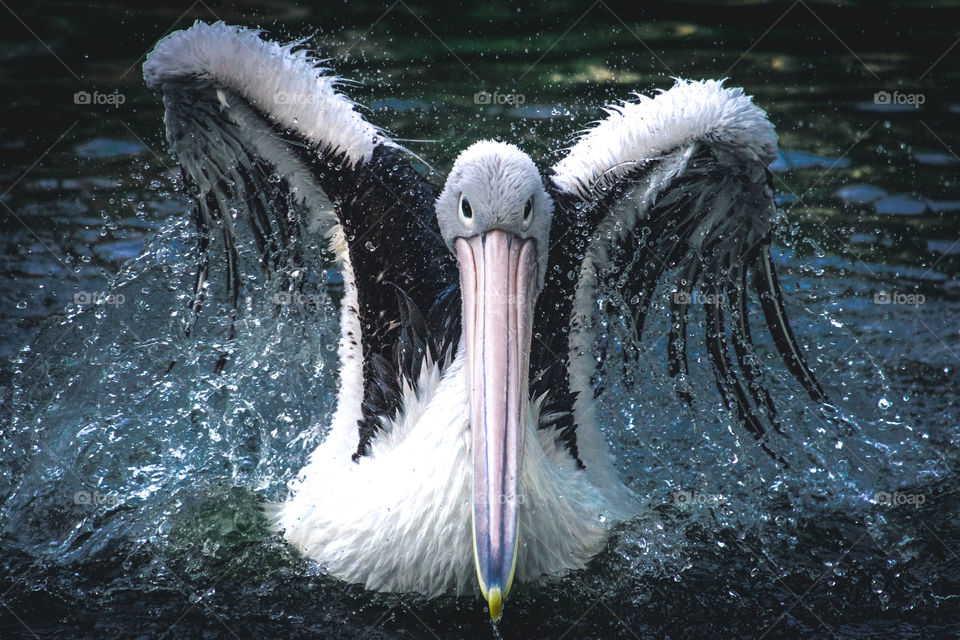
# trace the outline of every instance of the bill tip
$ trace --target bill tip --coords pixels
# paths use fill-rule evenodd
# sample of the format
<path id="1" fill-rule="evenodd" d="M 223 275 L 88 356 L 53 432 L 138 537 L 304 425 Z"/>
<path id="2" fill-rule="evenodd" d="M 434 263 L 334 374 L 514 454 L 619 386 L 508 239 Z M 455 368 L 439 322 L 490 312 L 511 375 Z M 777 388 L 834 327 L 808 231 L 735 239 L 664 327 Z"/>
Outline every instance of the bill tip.
<path id="1" fill-rule="evenodd" d="M 489 590 L 487 598 L 491 619 L 495 622 L 500 620 L 502 613 L 503 598 L 501 590 L 498 588 L 493 588 Z"/>

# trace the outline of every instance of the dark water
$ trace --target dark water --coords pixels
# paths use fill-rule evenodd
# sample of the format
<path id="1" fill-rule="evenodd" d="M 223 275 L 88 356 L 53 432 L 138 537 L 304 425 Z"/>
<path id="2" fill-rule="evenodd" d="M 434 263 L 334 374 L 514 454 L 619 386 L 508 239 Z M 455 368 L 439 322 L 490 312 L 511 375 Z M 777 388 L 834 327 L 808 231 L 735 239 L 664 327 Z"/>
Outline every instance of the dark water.
<path id="1" fill-rule="evenodd" d="M 960 212 L 959 157 L 960 9 L 955 4 L 797 3 L 657 3 L 642 10 L 611 4 L 455 8 L 409 4 L 304 6 L 264 2 L 160 7 L 52 3 L 0 6 L 0 88 L 5 97 L 0 139 L 0 215 L 3 221 L 0 391 L 0 637 L 495 637 L 479 599 L 419 599 L 373 594 L 325 576 L 263 527 L 257 503 L 282 497 L 289 480 L 324 434 L 336 385 L 336 312 L 340 281 L 315 247 L 312 305 L 272 313 L 270 284 L 253 280 L 235 340 L 225 341 L 215 312 L 190 340 L 182 330 L 196 256 L 186 200 L 163 142 L 160 101 L 143 88 L 138 65 L 157 37 L 201 19 L 262 26 L 273 39 L 306 38 L 343 73 L 362 83 L 348 89 L 373 121 L 401 139 L 442 176 L 460 149 L 485 136 L 517 142 L 547 167 L 573 133 L 600 115 L 601 103 L 671 85 L 670 77 L 724 77 L 752 93 L 777 126 L 783 155 L 773 167 L 784 213 L 777 245 L 794 324 L 815 368 L 851 423 L 846 429 L 822 422 L 811 412 L 770 350 L 771 380 L 789 435 L 770 443 L 790 465 L 776 467 L 721 410 L 708 374 L 694 380 L 702 399 L 691 411 L 676 403 L 664 369 L 663 315 L 644 344 L 632 344 L 617 312 L 608 321 L 619 352 L 604 372 L 609 390 L 600 409 L 622 473 L 650 509 L 623 527 L 589 569 L 543 585 L 517 585 L 498 631 L 505 637 L 587 637 L 946 638 L 960 636 L 960 499 L 957 495 L 960 431 Z M 477 91 L 523 94 L 523 105 L 479 106 L 473 99 Z M 224 376 L 211 373 L 223 348 L 234 354 Z M 105 104 L 75 104 L 77 91 L 100 93 Z M 690 492 L 693 504 L 676 504 L 677 491 Z"/>

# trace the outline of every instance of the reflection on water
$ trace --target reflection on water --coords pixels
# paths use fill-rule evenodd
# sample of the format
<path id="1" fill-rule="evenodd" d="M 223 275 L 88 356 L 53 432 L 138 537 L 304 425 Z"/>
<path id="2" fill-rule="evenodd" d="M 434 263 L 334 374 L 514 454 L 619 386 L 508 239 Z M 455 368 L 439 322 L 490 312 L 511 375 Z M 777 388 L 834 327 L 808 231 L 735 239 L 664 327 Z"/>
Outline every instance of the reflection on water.
<path id="1" fill-rule="evenodd" d="M 602 102 L 670 85 L 669 75 L 718 77 L 746 87 L 777 125 L 783 151 L 772 167 L 784 214 L 777 246 L 796 330 L 825 385 L 851 422 L 841 427 L 816 417 L 771 355 L 771 385 L 784 414 L 786 436 L 771 443 L 789 465 L 779 467 L 757 451 L 721 409 L 708 374 L 693 379 L 702 399 L 690 410 L 675 402 L 661 341 L 634 344 L 624 338 L 630 302 L 607 290 L 612 356 L 601 373 L 608 391 L 600 408 L 624 478 L 650 508 L 623 529 L 590 569 L 550 583 L 516 589 L 499 632 L 511 637 L 601 636 L 750 637 L 847 636 L 908 636 L 918 628 L 955 635 L 960 521 L 956 485 L 960 348 L 960 188 L 956 180 L 957 98 L 947 90 L 960 68 L 953 54 L 926 71 L 952 43 L 949 14 L 912 12 L 848 34 L 840 9 L 810 5 L 847 45 L 843 45 L 801 5 L 758 40 L 789 6 L 659 8 L 618 20 L 600 4 L 563 37 L 584 9 L 565 5 L 518 11 L 473 7 L 462 30 L 437 9 L 414 7 L 442 43 L 399 5 L 368 32 L 385 7 L 361 7 L 344 16 L 277 3 L 255 11 L 213 7 L 230 22 L 265 25 L 276 38 L 300 37 L 321 28 L 312 44 L 361 84 L 348 90 L 385 127 L 442 175 L 460 149 L 483 136 L 516 141 L 547 165 L 569 135 L 599 115 Z M 276 285 L 251 279 L 233 341 L 223 328 L 229 314 L 212 308 L 189 340 L 183 332 L 196 255 L 188 204 L 163 144 L 160 101 L 142 88 L 135 60 L 181 13 L 79 12 L 72 25 L 50 21 L 42 7 L 23 14 L 80 80 L 21 32 L 3 49 L 4 88 L 11 97 L 0 148 L 4 235 L 3 274 L 0 461 L 1 601 L 41 637 L 199 635 L 327 636 L 460 637 L 489 633 L 478 600 L 430 600 L 371 594 L 327 577 L 264 528 L 257 503 L 277 497 L 325 432 L 335 391 L 338 275 L 314 246 L 308 304 L 275 305 Z M 75 104 L 77 91 L 124 94 L 123 105 Z M 476 104 L 475 93 L 523 94 L 523 103 Z M 0 636 L 27 633 L 18 621 L 2 614 Z M 224 349 L 233 355 L 224 375 L 213 375 L 213 364 Z M 665 333 L 666 313 L 651 314 L 652 337 Z M 925 96 L 922 105 L 896 103 L 891 92 Z M 178 22 L 209 17 L 199 9 Z"/>

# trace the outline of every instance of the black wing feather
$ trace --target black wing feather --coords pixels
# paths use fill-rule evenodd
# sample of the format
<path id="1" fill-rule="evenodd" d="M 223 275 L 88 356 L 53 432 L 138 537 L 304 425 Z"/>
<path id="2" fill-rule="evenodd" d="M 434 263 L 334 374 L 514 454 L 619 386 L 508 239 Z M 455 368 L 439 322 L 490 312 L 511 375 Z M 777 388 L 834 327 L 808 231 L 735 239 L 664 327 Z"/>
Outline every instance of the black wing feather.
<path id="1" fill-rule="evenodd" d="M 300 291 L 309 270 L 323 267 L 305 260 L 304 245 L 307 234 L 325 232 L 339 224 L 347 241 L 346 251 L 356 289 L 364 384 L 357 454 L 365 453 L 384 416 L 393 416 L 399 408 L 400 377 L 413 375 L 420 361 L 407 351 L 415 341 L 410 332 L 430 329 L 421 323 L 405 328 L 403 323 L 416 319 L 411 309 L 433 310 L 457 278 L 452 257 L 440 237 L 433 210 L 438 189 L 414 170 L 405 153 L 365 123 L 357 125 L 350 105 L 320 78 L 324 71 L 300 52 L 261 41 L 255 33 L 226 26 L 199 23 L 190 30 L 175 33 L 162 41 L 144 66 L 149 85 L 163 93 L 168 141 L 181 164 L 184 181 L 195 198 L 194 213 L 200 251 L 188 335 L 202 312 L 212 269 L 223 269 L 232 311 L 228 339 L 232 339 L 245 279 L 241 257 L 243 243 L 253 243 L 263 279 L 278 279 L 282 291 Z M 285 127 L 270 109 L 277 104 L 261 97 L 259 105 L 247 99 L 251 77 L 238 82 L 234 69 L 247 69 L 255 77 L 258 67 L 299 96 L 313 99 L 319 114 L 359 131 L 352 145 L 373 150 L 367 155 L 339 150 L 327 137 L 344 141 L 338 130 L 305 135 L 299 127 Z M 220 372 L 230 360 L 225 352 L 215 367 Z M 232 68 L 231 50 L 245 59 Z M 220 248 L 225 256 L 220 264 L 210 254 Z M 402 292 L 404 304 L 398 304 L 397 289 Z M 323 220 L 319 232 L 313 222 Z"/>
<path id="2" fill-rule="evenodd" d="M 637 301 L 633 314 L 636 339 L 642 339 L 655 294 L 667 272 L 677 273 L 669 305 L 670 323 L 667 347 L 667 372 L 678 381 L 677 393 L 685 403 L 693 401 L 687 379 L 687 322 L 696 290 L 707 297 L 702 309 L 706 319 L 705 347 L 720 397 L 767 454 L 783 462 L 765 443 L 769 428 L 783 434 L 776 407 L 765 384 L 766 373 L 756 355 L 748 318 L 748 282 L 753 284 L 770 334 L 787 367 L 815 402 L 829 406 L 828 397 L 804 359 L 787 319 L 782 293 L 770 253 L 770 237 L 776 215 L 773 190 L 765 168 L 725 171 L 710 145 L 695 143 L 664 154 L 659 158 L 642 162 L 613 180 L 605 177 L 584 193 L 577 194 L 554 187 L 553 193 L 561 228 L 575 221 L 581 233 L 557 233 L 556 245 L 551 252 L 551 274 L 557 254 L 559 271 L 570 270 L 574 277 L 554 278 L 555 296 L 572 301 L 588 242 L 603 243 L 604 267 L 597 273 L 618 291 L 620 299 Z M 624 207 L 642 208 L 631 228 L 609 231 L 609 239 L 595 235 L 609 216 L 623 215 Z M 535 331 L 550 334 L 554 351 L 560 352 L 569 335 L 562 319 L 542 318 Z M 648 206 L 633 203 L 652 192 L 656 194 Z M 730 358 L 731 341 L 736 360 Z"/>

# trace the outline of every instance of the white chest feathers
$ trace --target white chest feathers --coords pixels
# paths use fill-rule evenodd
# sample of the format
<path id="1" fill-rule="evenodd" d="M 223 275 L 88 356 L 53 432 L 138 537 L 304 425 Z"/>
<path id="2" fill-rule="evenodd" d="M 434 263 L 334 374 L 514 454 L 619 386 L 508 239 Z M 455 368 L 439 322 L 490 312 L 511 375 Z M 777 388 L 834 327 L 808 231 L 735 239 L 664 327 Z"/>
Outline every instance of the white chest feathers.
<path id="1" fill-rule="evenodd" d="M 428 596 L 476 591 L 472 536 L 472 454 L 463 358 L 459 357 L 441 374 L 435 366 L 425 366 L 416 389 L 406 389 L 401 415 L 373 442 L 371 453 L 355 463 L 350 459 L 356 443 L 356 427 L 335 419 L 332 432 L 290 486 L 291 496 L 275 509 L 276 526 L 302 553 L 320 563 L 330 574 L 373 590 L 418 593 Z M 604 496 L 623 493 L 620 485 L 611 491 L 593 486 L 566 450 L 555 444 L 552 430 L 536 430 L 537 405 L 531 402 L 531 420 L 526 431 L 525 456 L 521 466 L 517 576 L 522 581 L 531 581 L 581 567 L 604 546 L 611 526 L 628 515 L 630 510 L 610 503 Z"/>

